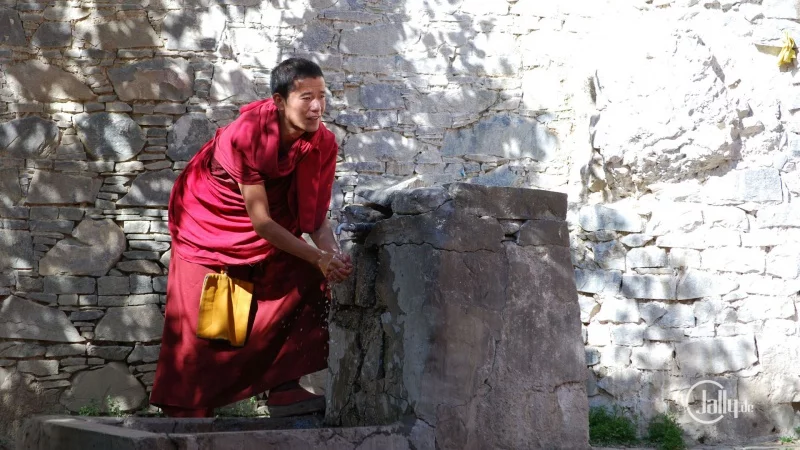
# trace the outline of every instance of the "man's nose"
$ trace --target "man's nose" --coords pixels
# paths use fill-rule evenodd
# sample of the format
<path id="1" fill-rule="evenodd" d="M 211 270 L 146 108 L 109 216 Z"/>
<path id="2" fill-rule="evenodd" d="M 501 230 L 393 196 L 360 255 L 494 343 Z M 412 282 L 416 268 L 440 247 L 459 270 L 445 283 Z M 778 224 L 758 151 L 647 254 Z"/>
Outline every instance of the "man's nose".
<path id="1" fill-rule="evenodd" d="M 310 109 L 313 111 L 320 111 L 322 108 L 322 100 L 318 99 L 314 99 L 316 100 L 313 100 L 310 106 Z"/>

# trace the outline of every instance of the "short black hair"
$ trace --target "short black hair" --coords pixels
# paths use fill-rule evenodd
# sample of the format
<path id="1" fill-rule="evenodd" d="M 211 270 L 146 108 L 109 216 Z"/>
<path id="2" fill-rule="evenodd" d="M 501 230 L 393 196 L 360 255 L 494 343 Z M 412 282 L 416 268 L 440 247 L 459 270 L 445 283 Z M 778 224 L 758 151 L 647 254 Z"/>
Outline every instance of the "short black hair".
<path id="1" fill-rule="evenodd" d="M 302 58 L 289 58 L 277 65 L 271 72 L 271 90 L 273 94 L 278 93 L 284 98 L 288 98 L 289 93 L 294 89 L 294 81 L 300 79 L 324 77 L 323 73 L 319 65 L 309 60 Z"/>

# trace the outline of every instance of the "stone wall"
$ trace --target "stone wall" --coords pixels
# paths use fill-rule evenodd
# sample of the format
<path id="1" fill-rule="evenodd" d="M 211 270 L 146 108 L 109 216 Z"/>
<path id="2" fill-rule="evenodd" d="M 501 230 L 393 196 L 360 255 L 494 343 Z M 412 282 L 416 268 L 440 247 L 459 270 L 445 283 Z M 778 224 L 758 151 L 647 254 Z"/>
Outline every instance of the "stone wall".
<path id="1" fill-rule="evenodd" d="M 793 408 L 797 374 L 791 363 L 800 351 L 796 305 L 800 216 L 794 205 L 800 192 L 797 69 L 776 66 L 783 30 L 800 39 L 800 13 L 790 0 L 575 0 L 571 2 L 454 0 L 93 0 L 44 1 L 0 0 L 0 296 L 0 388 L 6 404 L 0 424 L 15 430 L 15 418 L 51 404 L 77 408 L 97 366 L 126 393 L 125 407 L 138 408 L 153 373 L 169 248 L 164 207 L 171 182 L 203 140 L 235 117 L 240 104 L 267 95 L 269 68 L 288 55 L 309 56 L 322 64 L 331 92 L 326 121 L 342 143 L 333 209 L 371 199 L 375 189 L 437 185 L 454 181 L 558 190 L 568 193 L 571 245 L 585 328 L 592 404 L 617 403 L 646 418 L 659 411 L 675 410 L 695 437 L 710 439 L 790 429 L 799 424 Z M 682 400 L 694 380 L 717 379 L 731 395 L 759 405 L 751 416 L 702 427 L 686 417 Z"/>

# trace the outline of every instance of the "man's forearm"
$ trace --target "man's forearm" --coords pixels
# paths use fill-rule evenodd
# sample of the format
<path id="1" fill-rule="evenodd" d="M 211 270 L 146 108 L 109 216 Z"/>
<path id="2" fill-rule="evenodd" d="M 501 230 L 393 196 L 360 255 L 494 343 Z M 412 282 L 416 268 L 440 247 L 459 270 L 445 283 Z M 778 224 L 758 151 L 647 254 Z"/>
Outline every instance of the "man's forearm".
<path id="1" fill-rule="evenodd" d="M 337 253 L 341 250 L 336 240 L 329 220 L 325 218 L 325 220 L 318 230 L 311 234 L 310 237 L 319 249 L 326 251 Z"/>

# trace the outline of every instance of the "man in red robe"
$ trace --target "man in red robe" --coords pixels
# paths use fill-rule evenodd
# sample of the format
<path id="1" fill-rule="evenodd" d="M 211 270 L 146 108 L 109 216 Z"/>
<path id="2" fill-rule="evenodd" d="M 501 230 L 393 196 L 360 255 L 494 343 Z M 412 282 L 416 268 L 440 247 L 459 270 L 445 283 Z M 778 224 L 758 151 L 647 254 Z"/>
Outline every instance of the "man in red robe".
<path id="1" fill-rule="evenodd" d="M 298 385 L 300 377 L 327 367 L 328 340 L 327 319 L 327 282 L 340 282 L 353 270 L 349 257 L 341 254 L 327 218 L 338 148 L 333 134 L 320 122 L 325 109 L 325 85 L 322 71 L 314 62 L 294 57 L 279 64 L 271 73 L 272 97 L 244 106 L 238 119 L 220 130 L 191 160 L 172 188 L 168 213 L 172 250 L 167 290 L 166 315 L 161 349 L 150 401 L 172 417 L 208 417 L 213 409 L 269 390 L 268 406 L 272 414 L 310 412 L 325 402 Z M 243 347 L 196 337 L 199 303 L 204 276 L 225 269 L 231 277 L 254 282 L 254 287 L 247 341 Z M 307 232 L 316 246 L 309 245 L 301 236 Z"/>

